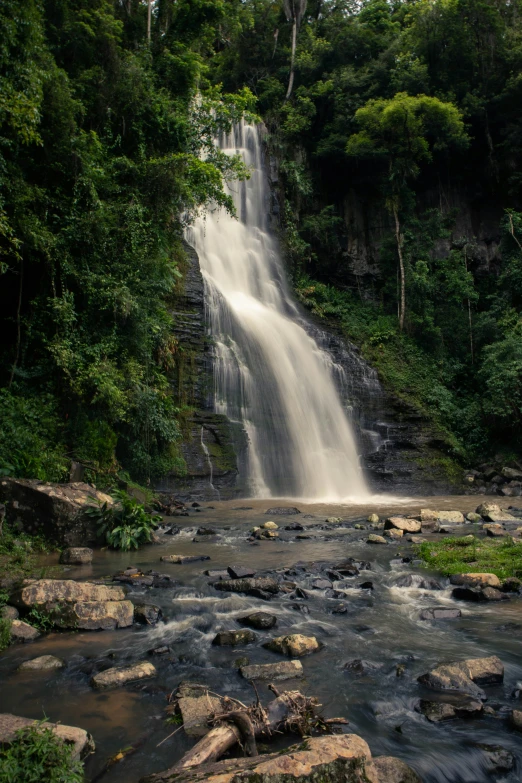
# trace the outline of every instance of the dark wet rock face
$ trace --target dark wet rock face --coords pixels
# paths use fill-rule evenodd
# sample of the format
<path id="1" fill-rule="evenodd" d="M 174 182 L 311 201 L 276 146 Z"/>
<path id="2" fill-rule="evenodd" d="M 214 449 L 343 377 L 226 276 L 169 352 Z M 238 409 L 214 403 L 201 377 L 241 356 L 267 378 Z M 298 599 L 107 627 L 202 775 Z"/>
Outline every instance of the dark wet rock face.
<path id="1" fill-rule="evenodd" d="M 457 718 L 474 718 L 482 716 L 484 709 L 482 702 L 478 700 L 466 699 L 462 699 L 453 703 L 449 702 L 424 700 L 424 699 L 419 702 L 419 710 L 429 721 L 434 723 Z"/>
<path id="2" fill-rule="evenodd" d="M 256 576 L 256 571 L 251 568 L 244 567 L 240 566 L 230 566 L 226 569 L 229 575 L 232 579 L 240 579 L 252 577 Z"/>
<path id="3" fill-rule="evenodd" d="M 162 611 L 160 607 L 152 604 L 136 604 L 134 607 L 134 620 L 138 623 L 148 625 L 154 625 L 162 618 Z"/>
<path id="4" fill-rule="evenodd" d="M 241 625 L 245 625 L 255 629 L 266 630 L 273 628 L 277 622 L 277 616 L 261 611 L 252 613 L 243 617 L 237 618 L 237 620 Z"/>
<path id="5" fill-rule="evenodd" d="M 246 629 L 244 630 L 238 630 L 220 631 L 213 639 L 212 644 L 218 646 L 234 646 L 252 643 L 256 640 L 256 635 L 251 631 Z"/>

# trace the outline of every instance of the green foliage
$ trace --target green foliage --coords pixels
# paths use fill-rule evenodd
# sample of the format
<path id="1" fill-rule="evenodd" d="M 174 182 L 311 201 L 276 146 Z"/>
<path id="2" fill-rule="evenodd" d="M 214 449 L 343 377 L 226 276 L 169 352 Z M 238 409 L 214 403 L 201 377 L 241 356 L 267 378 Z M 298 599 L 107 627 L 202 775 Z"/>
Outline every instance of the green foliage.
<path id="1" fill-rule="evenodd" d="M 445 538 L 437 542 L 425 542 L 415 547 L 419 556 L 429 568 L 434 568 L 446 576 L 459 573 L 480 572 L 494 573 L 501 579 L 513 576 L 520 578 L 522 574 L 522 542 L 516 542 L 510 538 L 503 541 L 491 541 L 473 536 L 467 536 L 463 538 Z"/>
<path id="2" fill-rule="evenodd" d="M 26 617 L 29 624 L 46 633 L 52 630 L 55 626 L 56 611 L 48 612 L 43 609 L 37 607 L 33 607 Z"/>
<path id="3" fill-rule="evenodd" d="M 123 491 L 114 490 L 113 496 L 116 503 L 112 505 L 104 503 L 98 507 L 90 507 L 84 512 L 98 524 L 98 536 L 104 540 L 111 548 L 127 551 L 131 549 L 137 549 L 143 544 L 150 543 L 153 532 L 161 518 L 158 514 L 148 513 L 143 505 Z"/>
<path id="4" fill-rule="evenodd" d="M 0 653 L 4 650 L 9 646 L 11 637 L 11 620 L 4 618 L 0 618 Z"/>
<path id="5" fill-rule="evenodd" d="M 74 749 L 56 736 L 51 729 L 42 727 L 36 724 L 17 731 L 14 741 L 0 750 L 0 783 L 17 783 L 21 780 L 31 783 L 83 783 L 83 771 L 81 762 L 73 759 Z"/>

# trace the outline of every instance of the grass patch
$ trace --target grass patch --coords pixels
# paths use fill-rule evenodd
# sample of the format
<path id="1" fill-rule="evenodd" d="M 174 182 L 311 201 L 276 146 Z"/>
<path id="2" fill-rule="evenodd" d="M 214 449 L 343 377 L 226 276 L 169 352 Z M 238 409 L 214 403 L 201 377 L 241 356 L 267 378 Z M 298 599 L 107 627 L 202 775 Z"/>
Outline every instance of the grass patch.
<path id="1" fill-rule="evenodd" d="M 516 543 L 509 537 L 505 540 L 499 541 L 484 539 L 471 536 L 463 538 L 448 537 L 436 542 L 425 542 L 415 547 L 417 553 L 427 566 L 434 569 L 447 576 L 460 573 L 483 572 L 496 574 L 501 579 L 514 576 L 522 579 L 522 541 Z"/>
<path id="2" fill-rule="evenodd" d="M 40 536 L 31 536 L 13 531 L 10 527 L 4 524 L 3 530 L 0 539 L 0 573 L 11 580 L 34 575 L 43 576 L 43 572 L 36 574 L 38 555 L 47 554 L 57 549 Z M 0 593 L 0 606 L 3 601 Z"/>

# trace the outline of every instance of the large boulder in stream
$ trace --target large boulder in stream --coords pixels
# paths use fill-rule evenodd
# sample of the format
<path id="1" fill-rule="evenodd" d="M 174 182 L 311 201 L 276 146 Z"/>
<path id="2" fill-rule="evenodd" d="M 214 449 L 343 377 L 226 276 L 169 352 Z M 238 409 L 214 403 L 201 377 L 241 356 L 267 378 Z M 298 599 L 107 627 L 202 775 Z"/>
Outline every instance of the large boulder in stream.
<path id="1" fill-rule="evenodd" d="M 10 643 L 23 643 L 32 642 L 41 635 L 39 630 L 27 623 L 18 619 L 14 619 L 11 623 L 10 628 Z"/>
<path id="2" fill-rule="evenodd" d="M 410 519 L 402 517 L 391 517 L 385 520 L 384 530 L 395 529 L 410 533 L 417 533 L 421 531 L 421 522 L 415 519 Z"/>
<path id="3" fill-rule="evenodd" d="M 77 482 L 62 484 L 25 479 L 3 478 L 0 482 L 0 500 L 6 504 L 6 517 L 13 528 L 32 535 L 40 534 L 48 539 L 70 547 L 82 547 L 96 541 L 96 526 L 93 520 L 83 512 L 87 507 L 102 504 L 113 505 L 114 500 L 108 495 L 83 482 Z"/>
<path id="4" fill-rule="evenodd" d="M 297 660 L 292 660 L 271 664 L 248 665 L 240 667 L 240 672 L 243 677 L 248 680 L 254 680 L 258 679 L 262 680 L 277 681 L 304 677 L 302 664 Z"/>
<path id="5" fill-rule="evenodd" d="M 87 582 L 77 582 L 73 580 L 65 580 L 43 579 L 39 580 L 27 579 L 12 597 L 12 603 L 24 612 L 34 608 L 44 612 L 54 623 L 57 627 L 90 630 L 112 629 L 131 626 L 134 620 L 134 608 L 132 603 L 125 599 L 124 588 Z"/>
<path id="6" fill-rule="evenodd" d="M 93 676 L 91 680 L 91 686 L 98 690 L 106 690 L 116 687 L 120 687 L 128 683 L 157 676 L 157 672 L 152 663 L 145 661 L 124 667 L 112 667 Z"/>
<path id="7" fill-rule="evenodd" d="M 270 629 L 275 626 L 277 622 L 277 616 L 265 612 L 259 611 L 260 612 L 255 612 L 245 616 L 237 618 L 238 624 L 249 626 L 253 628 L 263 630 Z"/>
<path id="8" fill-rule="evenodd" d="M 76 760 L 82 759 L 94 751 L 95 747 L 92 736 L 83 729 L 65 725 L 39 721 L 25 718 L 6 713 L 0 714 L 0 745 L 5 746 L 10 745 L 16 738 L 16 732 L 30 726 L 38 726 L 39 730 L 51 729 L 55 735 L 67 745 L 72 746 L 73 750 L 73 759 Z"/>
<path id="9" fill-rule="evenodd" d="M 310 637 L 299 634 L 291 634 L 284 636 L 276 637 L 264 643 L 263 647 L 289 656 L 293 658 L 299 658 L 310 654 L 319 650 L 322 647 L 315 637 Z"/>
<path id="10" fill-rule="evenodd" d="M 175 768 L 143 778 L 139 783 L 240 783 L 313 783 L 313 781 L 325 783 L 399 783 L 400 778 L 395 778 L 381 777 L 371 759 L 371 752 L 366 742 L 354 733 L 330 736 L 309 738 L 297 745 L 289 747 L 286 751 L 248 758 L 227 759 L 219 762 L 181 770 Z M 404 783 L 418 783 L 418 778 L 404 779 Z"/>
<path id="11" fill-rule="evenodd" d="M 498 656 L 492 656 L 485 658 L 467 659 L 461 662 L 451 663 L 439 666 L 418 678 L 419 682 L 429 688 L 438 691 L 454 691 L 466 694 L 476 699 L 486 700 L 486 695 L 479 685 L 496 684 L 503 682 L 504 672 L 504 667 Z"/>

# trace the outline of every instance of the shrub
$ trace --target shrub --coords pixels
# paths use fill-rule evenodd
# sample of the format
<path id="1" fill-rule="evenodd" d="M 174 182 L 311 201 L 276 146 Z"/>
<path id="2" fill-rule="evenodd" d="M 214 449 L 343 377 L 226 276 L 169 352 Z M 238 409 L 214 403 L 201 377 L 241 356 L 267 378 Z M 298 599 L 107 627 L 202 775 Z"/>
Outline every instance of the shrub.
<path id="1" fill-rule="evenodd" d="M 16 738 L 11 745 L 0 750 L 0 783 L 62 783 L 82 783 L 83 779 L 82 763 L 73 759 L 73 749 L 57 737 L 51 729 L 36 724 L 16 731 Z"/>
<path id="2" fill-rule="evenodd" d="M 151 542 L 153 532 L 161 518 L 158 514 L 151 514 L 146 511 L 144 506 L 135 499 L 122 491 L 115 490 L 112 495 L 117 502 L 115 506 L 110 506 L 106 503 L 98 507 L 89 507 L 85 512 L 98 523 L 98 535 L 103 538 L 108 545 L 115 549 L 126 551 L 133 549 L 138 549 L 140 545 Z"/>

